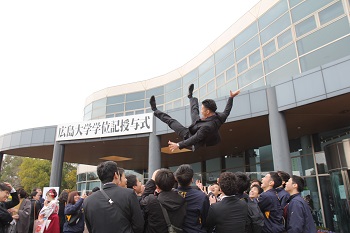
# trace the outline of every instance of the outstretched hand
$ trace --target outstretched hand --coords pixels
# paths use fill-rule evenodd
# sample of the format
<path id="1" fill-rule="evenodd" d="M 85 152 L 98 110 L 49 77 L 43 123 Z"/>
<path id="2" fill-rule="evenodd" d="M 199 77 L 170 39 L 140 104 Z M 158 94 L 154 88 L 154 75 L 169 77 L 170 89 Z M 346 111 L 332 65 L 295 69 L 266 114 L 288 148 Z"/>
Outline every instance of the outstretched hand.
<path id="1" fill-rule="evenodd" d="M 230 90 L 230 97 L 234 98 L 236 96 L 240 93 L 240 90 L 235 90 L 237 91 L 233 92 Z"/>
<path id="2" fill-rule="evenodd" d="M 177 143 L 173 142 L 172 143 L 169 139 L 168 144 L 170 145 L 168 146 L 171 152 L 175 152 L 173 151 L 180 148 L 179 147 Z"/>

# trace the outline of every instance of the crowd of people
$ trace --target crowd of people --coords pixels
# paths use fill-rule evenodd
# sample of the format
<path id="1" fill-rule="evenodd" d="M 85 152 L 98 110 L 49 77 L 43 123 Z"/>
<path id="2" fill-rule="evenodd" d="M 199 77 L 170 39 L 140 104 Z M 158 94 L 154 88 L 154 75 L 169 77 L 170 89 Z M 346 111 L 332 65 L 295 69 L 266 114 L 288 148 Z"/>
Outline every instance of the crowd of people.
<path id="1" fill-rule="evenodd" d="M 51 189 L 45 193 L 45 200 L 40 188 L 34 188 L 29 199 L 25 190 L 21 188 L 15 190 L 8 182 L 0 183 L 0 233 L 16 232 L 21 233 L 69 233 L 73 232 L 83 233 L 84 229 L 91 233 L 127 232 L 146 233 L 185 232 L 189 233 L 254 232 L 270 232 L 274 233 L 285 232 L 317 232 L 308 203 L 300 196 L 305 184 L 303 178 L 282 171 L 270 172 L 261 180 L 252 180 L 243 172 L 222 172 L 216 182 L 207 187 L 202 185 L 201 181 L 193 181 L 194 172 L 190 165 L 184 163 L 174 172 L 164 168 L 156 170 L 144 186 L 135 175 L 125 175 L 125 171 L 112 161 L 107 161 L 98 165 L 97 174 L 102 183 L 102 188 L 97 187 L 88 195 L 73 191 L 63 190 L 58 198 L 56 189 Z"/>

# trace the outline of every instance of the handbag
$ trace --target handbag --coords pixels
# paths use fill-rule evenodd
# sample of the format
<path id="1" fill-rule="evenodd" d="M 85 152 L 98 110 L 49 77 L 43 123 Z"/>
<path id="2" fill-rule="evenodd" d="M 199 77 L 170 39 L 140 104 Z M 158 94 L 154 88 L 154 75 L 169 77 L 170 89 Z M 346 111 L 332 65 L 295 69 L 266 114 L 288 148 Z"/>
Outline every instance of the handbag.
<path id="1" fill-rule="evenodd" d="M 79 209 L 76 213 L 68 215 L 68 214 L 65 215 L 66 223 L 67 221 L 68 225 L 73 226 L 77 224 L 81 218 L 82 216 L 82 211 Z"/>
<path id="2" fill-rule="evenodd" d="M 44 230 L 44 225 L 43 221 L 42 221 L 38 219 L 36 220 L 34 220 L 33 229 L 33 233 L 42 233 Z"/>
<path id="3" fill-rule="evenodd" d="M 167 211 L 160 202 L 158 203 L 160 204 L 164 217 L 165 218 L 168 229 L 168 232 L 171 233 L 175 233 L 182 232 L 184 231 L 180 228 L 176 227 L 175 226 L 171 224 Z"/>
<path id="4" fill-rule="evenodd" d="M 14 223 L 15 224 L 10 224 L 5 226 L 5 233 L 16 233 L 16 224 Z"/>

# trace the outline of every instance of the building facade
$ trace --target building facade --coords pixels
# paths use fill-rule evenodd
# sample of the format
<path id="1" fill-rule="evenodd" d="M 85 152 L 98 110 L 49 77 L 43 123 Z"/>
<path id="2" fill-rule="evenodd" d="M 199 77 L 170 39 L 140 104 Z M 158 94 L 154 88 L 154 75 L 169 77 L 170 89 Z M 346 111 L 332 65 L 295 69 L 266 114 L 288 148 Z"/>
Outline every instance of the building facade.
<path id="1" fill-rule="evenodd" d="M 192 82 L 195 86 L 194 95 L 200 99 L 215 99 L 219 111 L 223 110 L 230 90 L 242 89 L 241 94 L 235 98 L 232 112 L 220 130 L 222 141 L 219 145 L 200 149 L 193 152 L 170 153 L 167 147 L 167 141 L 181 141 L 164 123 L 155 119 L 152 133 L 59 142 L 55 138 L 57 126 L 44 127 L 13 132 L 0 137 L 0 153 L 53 159 L 51 184 L 59 186 L 62 161 L 96 165 L 104 158 L 110 158 L 126 169 L 134 170 L 146 178 L 157 168 L 168 167 L 173 170 L 183 163 L 191 164 L 195 172 L 195 179 L 200 179 L 206 185 L 213 183 L 222 171 L 242 171 L 248 173 L 252 179 L 261 179 L 264 174 L 270 171 L 282 170 L 304 177 L 307 185 L 302 194 L 309 202 L 316 225 L 338 232 L 349 232 L 350 204 L 350 142 L 350 19 L 350 0 L 262 0 L 196 57 L 181 67 L 162 76 L 134 83 L 111 87 L 96 92 L 87 98 L 84 110 L 84 121 L 111 119 L 150 113 L 149 98 L 155 95 L 159 109 L 166 112 L 188 127 L 191 123 L 187 95 L 188 87 Z M 78 176 L 78 190 L 89 190 L 99 183 L 93 168 L 80 168 Z"/>

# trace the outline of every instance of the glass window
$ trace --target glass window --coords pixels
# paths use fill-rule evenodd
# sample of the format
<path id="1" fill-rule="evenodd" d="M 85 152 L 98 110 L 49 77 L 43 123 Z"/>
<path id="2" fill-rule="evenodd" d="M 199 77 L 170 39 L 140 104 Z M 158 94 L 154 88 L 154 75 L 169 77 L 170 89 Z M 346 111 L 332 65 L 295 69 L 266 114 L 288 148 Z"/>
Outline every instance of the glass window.
<path id="1" fill-rule="evenodd" d="M 237 64 L 237 68 L 239 74 L 240 73 L 244 71 L 248 68 L 247 59 L 245 59 L 243 60 Z"/>
<path id="2" fill-rule="evenodd" d="M 285 0 L 281 1 L 280 1 L 262 16 L 259 19 L 259 24 L 260 30 L 264 29 L 266 27 L 270 24 L 285 12 L 289 9 L 288 8 L 287 1 Z"/>
<path id="3" fill-rule="evenodd" d="M 291 24 L 289 14 L 286 14 L 284 15 L 265 29 L 260 33 L 261 41 L 262 44 L 266 43 L 269 40 L 285 29 Z"/>
<path id="4" fill-rule="evenodd" d="M 78 174 L 78 179 L 77 180 L 78 182 L 82 181 L 86 181 L 86 173 L 80 173 L 82 174 Z"/>
<path id="5" fill-rule="evenodd" d="M 173 104 L 171 101 L 169 104 L 168 102 L 165 106 L 165 108 L 166 110 L 173 109 Z"/>
<path id="6" fill-rule="evenodd" d="M 53 142 L 55 141 L 56 133 L 56 128 L 46 128 L 45 133 L 45 137 L 44 142 Z M 23 136 L 23 132 L 21 136 L 22 138 Z"/>
<path id="7" fill-rule="evenodd" d="M 84 112 L 85 114 L 92 111 L 92 103 L 91 103 L 85 107 Z"/>
<path id="8" fill-rule="evenodd" d="M 84 190 L 86 190 L 86 183 L 85 182 L 83 183 L 78 183 L 77 186 L 77 191 L 81 191 L 80 192 Z"/>
<path id="9" fill-rule="evenodd" d="M 209 93 L 210 92 L 214 90 L 215 90 L 215 80 L 210 81 L 207 85 L 207 89 Z"/>
<path id="10" fill-rule="evenodd" d="M 124 116 L 124 113 L 117 113 L 116 112 L 115 117 L 120 117 Z M 158 107 L 158 109 L 159 109 L 159 108 Z"/>
<path id="11" fill-rule="evenodd" d="M 297 41 L 297 46 L 299 54 L 300 55 L 302 55 L 319 47 L 323 45 L 333 41 L 349 33 L 350 33 L 350 29 L 348 19 L 345 17 L 341 19 L 305 37 Z"/>
<path id="12" fill-rule="evenodd" d="M 209 81 L 214 78 L 215 74 L 214 71 L 215 73 L 214 67 L 213 67 L 199 78 L 199 86 L 201 86 L 205 84 Z"/>
<path id="13" fill-rule="evenodd" d="M 92 119 L 96 119 L 98 117 L 102 116 L 106 114 L 106 107 L 101 107 L 103 108 L 99 108 L 93 109 L 92 114 Z"/>
<path id="14" fill-rule="evenodd" d="M 328 0 L 316 1 L 308 0 L 310 1 L 305 1 L 291 10 L 292 17 L 292 21 L 295 22 L 299 21 L 300 20 L 310 14 L 314 12 L 320 8 L 333 1 L 334 0 Z"/>
<path id="15" fill-rule="evenodd" d="M 154 97 L 156 98 L 156 101 L 157 105 L 160 104 L 164 104 L 164 95 L 162 95 Z M 149 106 L 147 101 L 146 107 L 148 107 Z M 149 100 L 150 99 L 146 100 L 149 101 Z"/>
<path id="16" fill-rule="evenodd" d="M 322 151 L 320 152 L 316 152 L 315 154 L 316 164 L 318 171 L 319 174 L 328 174 L 328 169 L 326 160 L 325 155 L 326 154 Z"/>
<path id="17" fill-rule="evenodd" d="M 88 112 L 90 113 L 85 114 L 83 119 L 84 121 L 89 120 L 91 120 L 92 114 L 92 112 Z"/>
<path id="18" fill-rule="evenodd" d="M 173 107 L 176 108 L 182 107 L 182 103 L 181 99 L 177 99 L 179 100 L 175 100 L 173 103 Z"/>
<path id="19" fill-rule="evenodd" d="M 181 98 L 181 93 L 182 95 L 181 89 L 177 89 L 177 90 L 170 92 L 165 95 L 165 101 L 166 103 L 172 101 L 176 99 Z"/>
<path id="20" fill-rule="evenodd" d="M 126 111 L 138 109 L 146 107 L 144 105 L 145 101 L 143 100 L 139 101 L 129 102 L 125 104 L 125 109 Z"/>
<path id="21" fill-rule="evenodd" d="M 216 159 L 211 159 L 206 161 L 206 179 L 208 183 L 213 183 L 217 181 L 217 179 L 221 173 L 221 158 L 214 158 Z"/>
<path id="22" fill-rule="evenodd" d="M 93 109 L 106 106 L 106 102 L 107 100 L 108 99 L 105 98 L 97 100 L 92 103 L 92 107 Z"/>
<path id="23" fill-rule="evenodd" d="M 130 112 L 125 112 L 125 116 L 135 115 L 135 112 L 133 111 L 128 111 Z"/>
<path id="24" fill-rule="evenodd" d="M 249 65 L 250 67 L 261 61 L 260 50 L 257 50 L 257 51 L 253 53 L 253 54 L 249 56 Z"/>
<path id="25" fill-rule="evenodd" d="M 142 92 L 138 92 L 126 94 L 126 102 L 131 101 L 145 99 L 145 91 L 140 91 Z"/>
<path id="26" fill-rule="evenodd" d="M 280 36 L 277 37 L 278 47 L 280 48 L 284 46 L 290 42 L 291 42 L 293 38 L 292 39 L 292 34 L 290 29 L 288 30 L 280 35 Z"/>
<path id="27" fill-rule="evenodd" d="M 226 82 L 230 80 L 235 77 L 236 77 L 236 73 L 235 66 L 233 66 L 233 67 L 227 70 L 226 73 Z"/>
<path id="28" fill-rule="evenodd" d="M 342 1 L 338 1 L 338 2 L 323 10 L 319 12 L 319 17 L 321 25 L 322 25 L 334 19 L 343 14 L 344 14 L 344 10 L 343 8 Z"/>
<path id="29" fill-rule="evenodd" d="M 226 83 L 227 84 L 222 86 L 222 87 L 217 88 L 217 97 L 219 97 L 228 96 L 231 89 L 233 91 L 237 90 L 237 79 L 234 79 Z"/>
<path id="30" fill-rule="evenodd" d="M 289 0 L 289 3 L 291 8 L 303 1 L 304 0 Z"/>
<path id="31" fill-rule="evenodd" d="M 256 22 L 254 22 L 234 38 L 235 46 L 237 48 L 238 48 L 251 38 L 258 33 L 257 26 Z"/>
<path id="32" fill-rule="evenodd" d="M 201 98 L 207 94 L 207 89 L 206 85 L 202 87 L 201 87 L 199 91 L 199 94 Z"/>
<path id="33" fill-rule="evenodd" d="M 229 157 L 225 158 L 225 163 L 227 173 L 228 172 L 245 172 L 245 170 L 244 157 L 238 156 L 236 157 Z"/>
<path id="34" fill-rule="evenodd" d="M 147 99 L 151 97 L 152 95 L 156 96 L 164 94 L 164 87 L 162 86 L 154 88 L 153 88 L 146 91 L 146 97 Z"/>
<path id="35" fill-rule="evenodd" d="M 87 182 L 87 185 L 86 190 L 91 190 L 96 187 L 100 187 L 101 182 L 99 181 L 95 181 L 93 182 Z"/>
<path id="36" fill-rule="evenodd" d="M 26 131 L 22 131 L 21 136 L 20 144 L 23 145 L 29 145 L 31 143 L 32 131 L 33 130 L 24 130 Z"/>
<path id="37" fill-rule="evenodd" d="M 245 44 L 240 48 L 236 50 L 236 57 L 237 61 L 241 60 L 244 57 L 253 51 L 260 46 L 258 36 L 256 36 L 253 38 Z"/>
<path id="38" fill-rule="evenodd" d="M 219 63 L 216 66 L 216 74 L 220 74 L 221 73 L 226 69 L 232 65 L 234 64 L 234 55 L 233 53 L 231 54 Z"/>
<path id="39" fill-rule="evenodd" d="M 95 172 L 88 172 L 87 175 L 87 180 L 98 180 L 99 179 L 97 173 Z"/>
<path id="40" fill-rule="evenodd" d="M 316 24 L 314 16 L 311 16 L 311 17 L 299 23 L 295 26 L 296 34 L 297 37 L 299 37 L 303 35 L 316 28 Z"/>
<path id="41" fill-rule="evenodd" d="M 165 85 L 165 93 L 167 93 L 176 89 L 181 88 L 181 79 L 177 79 L 177 80 L 171 82 Z"/>
<path id="42" fill-rule="evenodd" d="M 135 112 L 136 116 L 138 114 L 144 114 L 144 110 L 136 110 Z"/>
<path id="43" fill-rule="evenodd" d="M 216 86 L 218 87 L 224 84 L 225 82 L 225 78 L 224 74 L 222 74 L 216 78 Z"/>
<path id="44" fill-rule="evenodd" d="M 124 111 L 124 104 L 119 104 L 115 105 L 111 105 L 107 106 L 107 112 L 106 110 L 107 115 L 109 113 L 120 112 Z"/>
<path id="45" fill-rule="evenodd" d="M 198 67 L 199 76 L 200 76 L 204 73 L 210 68 L 214 65 L 214 56 L 212 56 L 209 58 Z"/>
<path id="46" fill-rule="evenodd" d="M 268 73 L 276 69 L 286 63 L 296 58 L 296 53 L 295 48 L 293 44 L 290 45 L 284 49 L 278 52 L 269 58 L 264 61 L 265 73 Z"/>
<path id="47" fill-rule="evenodd" d="M 263 47 L 263 51 L 264 57 L 267 57 L 276 51 L 275 40 L 273 40 L 267 44 Z"/>
<path id="48" fill-rule="evenodd" d="M 350 54 L 350 38 L 349 36 L 347 37 L 342 39 L 327 46 L 313 52 L 300 58 L 300 61 L 302 72 L 309 70 L 316 67 L 344 57 Z"/>
<path id="49" fill-rule="evenodd" d="M 296 60 L 292 62 L 267 75 L 266 77 L 266 81 L 267 85 L 275 86 L 284 82 L 292 80 L 292 76 L 298 74 L 299 74 L 299 70 L 298 65 Z"/>
<path id="50" fill-rule="evenodd" d="M 106 118 L 114 118 L 114 114 L 108 114 L 107 116 L 106 114 Z"/>
<path id="51" fill-rule="evenodd" d="M 193 70 L 184 76 L 183 77 L 183 84 L 185 85 L 189 83 L 192 83 L 192 80 L 196 79 L 198 76 L 198 70 L 196 69 L 194 70 Z"/>
<path id="52" fill-rule="evenodd" d="M 245 73 L 243 74 L 238 76 L 238 80 L 239 88 L 243 87 L 256 80 L 263 76 L 263 74 L 262 65 L 260 64 L 255 67 L 251 69 Z M 248 88 L 251 89 L 251 88 L 252 87 Z"/>
<path id="53" fill-rule="evenodd" d="M 216 64 L 217 63 L 227 56 L 228 54 L 232 53 L 234 49 L 233 42 L 234 41 L 231 41 L 229 42 L 214 54 L 215 60 Z"/>
<path id="54" fill-rule="evenodd" d="M 119 96 L 115 96 L 107 97 L 107 105 L 119 103 L 123 103 L 125 98 L 125 95 L 117 95 Z"/>

